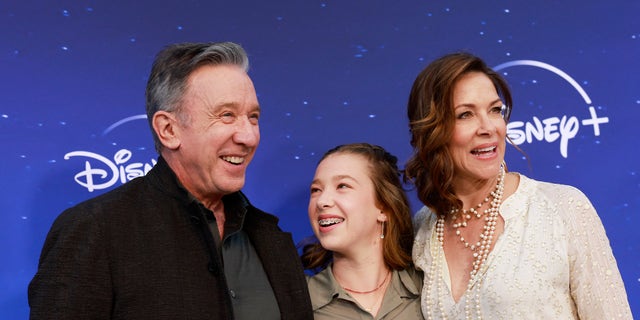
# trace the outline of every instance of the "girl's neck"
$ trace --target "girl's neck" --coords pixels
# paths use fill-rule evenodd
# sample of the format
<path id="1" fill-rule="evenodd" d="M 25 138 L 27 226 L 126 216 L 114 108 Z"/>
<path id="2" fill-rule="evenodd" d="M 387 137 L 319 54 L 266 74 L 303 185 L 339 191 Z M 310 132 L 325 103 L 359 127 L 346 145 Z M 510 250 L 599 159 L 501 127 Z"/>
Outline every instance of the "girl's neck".
<path id="1" fill-rule="evenodd" d="M 334 260 L 332 266 L 332 271 L 334 276 L 342 286 L 362 291 L 373 288 L 385 278 L 389 272 L 389 270 L 385 264 L 381 256 L 378 258 L 373 258 L 362 260 L 360 261 L 334 255 Z"/>

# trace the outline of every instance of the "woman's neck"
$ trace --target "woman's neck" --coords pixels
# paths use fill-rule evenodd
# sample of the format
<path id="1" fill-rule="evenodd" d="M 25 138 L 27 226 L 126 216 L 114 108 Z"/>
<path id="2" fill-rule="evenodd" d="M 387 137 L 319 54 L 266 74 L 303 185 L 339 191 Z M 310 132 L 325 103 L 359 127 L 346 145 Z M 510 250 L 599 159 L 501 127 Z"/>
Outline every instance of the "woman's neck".
<path id="1" fill-rule="evenodd" d="M 486 180 L 464 181 L 459 181 L 454 184 L 454 190 L 455 194 L 463 203 L 463 209 L 467 209 L 471 207 L 475 206 L 483 202 L 496 187 L 497 177 L 495 178 Z"/>

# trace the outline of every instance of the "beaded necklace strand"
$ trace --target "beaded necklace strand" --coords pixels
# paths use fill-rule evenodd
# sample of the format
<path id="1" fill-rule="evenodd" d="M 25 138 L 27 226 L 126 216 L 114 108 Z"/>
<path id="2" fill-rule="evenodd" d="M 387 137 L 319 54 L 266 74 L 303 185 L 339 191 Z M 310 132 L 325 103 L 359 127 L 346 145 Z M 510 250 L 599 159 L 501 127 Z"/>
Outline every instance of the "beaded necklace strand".
<path id="1" fill-rule="evenodd" d="M 489 208 L 480 213 L 473 207 L 467 210 L 463 210 L 461 217 L 462 221 L 458 222 L 457 213 L 460 211 L 456 209 L 451 209 L 451 214 L 455 231 L 461 242 L 463 242 L 464 246 L 472 251 L 474 259 L 469 281 L 465 295 L 469 295 L 468 300 L 473 299 L 475 306 L 475 313 L 478 319 L 482 319 L 480 292 L 481 281 L 480 274 L 480 269 L 484 266 L 490 251 L 499 214 L 499 208 L 502 202 L 505 174 L 504 166 L 501 165 L 499 175 L 495 190 L 490 193 L 477 207 L 479 209 L 492 198 Z M 431 319 L 434 309 L 439 309 L 442 320 L 447 318 L 445 312 L 443 303 L 444 299 L 442 296 L 444 293 L 442 286 L 442 263 L 444 248 L 444 232 L 445 216 L 439 216 L 435 228 L 435 234 L 441 248 L 434 248 L 436 252 L 430 266 L 429 275 L 426 280 L 425 284 L 430 292 L 435 280 L 436 286 L 436 291 L 437 301 L 435 305 L 431 298 L 427 299 L 426 310 L 426 319 Z M 468 222 L 471 218 L 471 214 L 474 214 L 478 219 L 484 217 L 485 223 L 479 241 L 474 244 L 468 243 L 460 234 L 460 228 L 466 227 Z M 472 316 L 470 308 L 470 301 L 465 302 L 465 319 L 471 320 Z M 476 287 L 472 294 L 474 282 Z"/>

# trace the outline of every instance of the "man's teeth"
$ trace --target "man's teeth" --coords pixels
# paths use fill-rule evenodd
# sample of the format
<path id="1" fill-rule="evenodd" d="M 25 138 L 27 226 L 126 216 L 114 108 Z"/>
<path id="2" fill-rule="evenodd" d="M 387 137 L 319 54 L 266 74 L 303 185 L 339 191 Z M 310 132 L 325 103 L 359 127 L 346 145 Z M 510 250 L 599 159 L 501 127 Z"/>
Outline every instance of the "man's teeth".
<path id="1" fill-rule="evenodd" d="M 335 224 L 340 223 L 345 220 L 344 219 L 338 218 L 330 218 L 326 219 L 322 219 L 318 221 L 319 225 L 324 227 L 327 226 L 333 225 Z"/>
<path id="2" fill-rule="evenodd" d="M 244 159 L 243 157 L 227 156 L 226 157 L 222 157 L 222 159 L 228 162 L 235 164 L 239 164 L 243 163 Z"/>
<path id="3" fill-rule="evenodd" d="M 495 147 L 489 147 L 485 148 L 472 150 L 472 153 L 477 154 L 482 153 L 493 152 L 495 149 Z"/>

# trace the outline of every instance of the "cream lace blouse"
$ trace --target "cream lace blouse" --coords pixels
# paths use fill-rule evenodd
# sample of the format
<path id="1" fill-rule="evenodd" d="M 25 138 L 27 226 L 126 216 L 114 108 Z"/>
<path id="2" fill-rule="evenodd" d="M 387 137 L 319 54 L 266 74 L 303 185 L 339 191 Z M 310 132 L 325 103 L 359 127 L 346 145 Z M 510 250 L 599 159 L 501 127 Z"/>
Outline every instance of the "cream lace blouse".
<path id="1" fill-rule="evenodd" d="M 455 303 L 451 294 L 448 269 L 441 246 L 434 235 L 437 218 L 426 206 L 415 215 L 416 236 L 413 252 L 413 258 L 417 268 L 424 271 L 421 306 L 426 319 L 428 314 L 434 319 L 499 319 L 632 319 L 624 286 L 602 224 L 593 206 L 582 192 L 573 187 L 536 181 L 520 175 L 520 182 L 516 192 L 503 201 L 499 211 L 505 222 L 505 227 L 479 274 L 480 279 Z"/>

